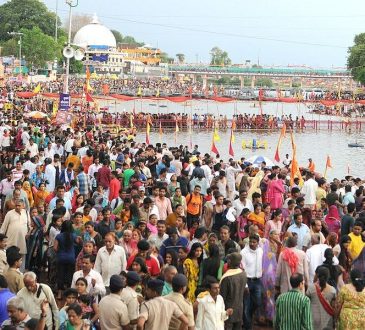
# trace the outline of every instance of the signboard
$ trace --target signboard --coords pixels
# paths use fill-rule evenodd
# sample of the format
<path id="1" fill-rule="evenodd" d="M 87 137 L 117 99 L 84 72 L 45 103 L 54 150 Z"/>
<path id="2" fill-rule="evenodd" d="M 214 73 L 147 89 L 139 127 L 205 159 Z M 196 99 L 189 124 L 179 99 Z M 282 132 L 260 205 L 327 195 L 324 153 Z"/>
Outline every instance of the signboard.
<path id="1" fill-rule="evenodd" d="M 65 93 L 61 93 L 60 96 L 59 110 L 62 111 L 68 111 L 70 109 L 71 99 L 70 95 Z"/>

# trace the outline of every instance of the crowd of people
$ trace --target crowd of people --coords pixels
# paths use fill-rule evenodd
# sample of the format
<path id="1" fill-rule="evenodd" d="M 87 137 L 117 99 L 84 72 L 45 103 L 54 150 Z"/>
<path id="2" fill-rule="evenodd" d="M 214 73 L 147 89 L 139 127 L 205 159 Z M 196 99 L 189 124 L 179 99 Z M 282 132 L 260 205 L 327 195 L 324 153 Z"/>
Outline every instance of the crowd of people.
<path id="1" fill-rule="evenodd" d="M 164 144 L 148 145 L 128 139 L 121 133 L 114 137 L 95 126 L 67 128 L 46 124 L 38 125 L 19 116 L 16 121 L 0 123 L 0 187 L 2 220 L 0 232 L 0 320 L 2 329 L 129 329 L 199 329 L 252 329 L 256 324 L 272 326 L 276 329 L 335 329 L 363 329 L 365 325 L 365 214 L 364 181 L 349 176 L 329 181 L 315 171 L 315 165 L 312 159 L 302 173 L 304 180 L 298 177 L 290 184 L 290 160 L 287 156 L 280 166 L 267 167 L 264 162 L 255 167 L 244 159 L 225 161 L 200 151 L 197 144 L 192 148 Z"/>

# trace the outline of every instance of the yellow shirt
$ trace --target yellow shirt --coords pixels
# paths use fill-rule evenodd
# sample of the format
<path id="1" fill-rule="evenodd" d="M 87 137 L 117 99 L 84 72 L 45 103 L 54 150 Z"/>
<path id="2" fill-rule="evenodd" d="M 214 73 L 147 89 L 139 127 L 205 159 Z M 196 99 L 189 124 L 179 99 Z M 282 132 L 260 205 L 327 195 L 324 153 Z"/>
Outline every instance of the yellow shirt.
<path id="1" fill-rule="evenodd" d="M 352 258 L 354 259 L 358 257 L 362 250 L 365 246 L 365 244 L 362 240 L 362 239 L 361 235 L 357 236 L 352 233 L 350 233 L 349 236 L 351 238 L 351 242 L 349 246 L 349 252 Z"/>

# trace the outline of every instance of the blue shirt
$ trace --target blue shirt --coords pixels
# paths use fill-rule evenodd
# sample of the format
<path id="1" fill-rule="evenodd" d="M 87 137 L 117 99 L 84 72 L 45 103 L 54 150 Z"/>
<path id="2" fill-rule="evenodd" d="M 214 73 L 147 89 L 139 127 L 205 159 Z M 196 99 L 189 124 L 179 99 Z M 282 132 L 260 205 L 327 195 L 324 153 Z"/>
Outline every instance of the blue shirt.
<path id="1" fill-rule="evenodd" d="M 352 193 L 351 192 L 347 192 L 344 196 L 343 199 L 343 203 L 344 205 L 348 205 L 350 203 L 355 203 L 355 199 Z"/>
<path id="2" fill-rule="evenodd" d="M 164 241 L 161 246 L 160 251 L 160 255 L 164 258 L 165 258 L 166 252 L 172 250 L 174 250 L 177 254 L 180 247 L 187 247 L 189 243 L 186 237 L 179 237 L 179 238 L 176 243 L 177 244 L 173 244 L 171 239 L 169 238 Z"/>
<path id="3" fill-rule="evenodd" d="M 7 303 L 9 299 L 15 296 L 8 288 L 0 290 L 0 324 L 4 323 L 2 322 L 9 318 L 7 310 Z"/>
<path id="4" fill-rule="evenodd" d="M 72 237 L 72 242 L 73 240 L 71 247 L 67 248 L 66 249 L 65 242 L 65 233 L 60 233 L 55 238 L 58 242 L 59 243 L 57 253 L 57 260 L 58 262 L 67 263 L 75 263 L 76 260 L 75 255 L 75 241 L 77 236 L 73 232 Z"/>

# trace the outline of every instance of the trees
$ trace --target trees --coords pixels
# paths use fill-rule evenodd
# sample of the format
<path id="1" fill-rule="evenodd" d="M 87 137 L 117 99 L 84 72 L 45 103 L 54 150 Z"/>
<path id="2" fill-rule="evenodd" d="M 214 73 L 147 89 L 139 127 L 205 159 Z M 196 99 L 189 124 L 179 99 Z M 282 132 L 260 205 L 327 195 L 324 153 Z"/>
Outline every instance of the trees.
<path id="1" fill-rule="evenodd" d="M 215 46 L 217 47 L 213 47 L 210 52 L 211 58 L 211 65 L 218 65 L 220 66 L 229 65 L 231 64 L 231 60 L 229 57 L 227 52 L 222 50 L 219 47 Z"/>
<path id="2" fill-rule="evenodd" d="M 23 28 L 32 30 L 35 27 L 39 27 L 44 34 L 50 36 L 54 36 L 55 32 L 56 13 L 50 12 L 44 3 L 38 0 L 11 0 L 0 6 L 0 40 L 6 41 L 12 38 L 8 34 L 8 32 L 15 31 L 19 31 Z"/>
<path id="3" fill-rule="evenodd" d="M 119 31 L 115 30 L 111 30 L 111 31 L 113 34 L 116 40 L 117 45 L 121 43 L 123 43 L 123 37 L 121 33 Z"/>
<path id="4" fill-rule="evenodd" d="M 185 54 L 179 53 L 177 54 L 176 55 L 176 56 L 178 60 L 179 64 L 183 64 L 185 60 Z"/>
<path id="5" fill-rule="evenodd" d="M 77 31 L 81 29 L 84 26 L 88 24 L 92 21 L 92 17 L 88 15 L 80 14 L 76 14 L 76 13 L 72 15 L 71 23 L 71 39 L 73 40 L 74 37 Z M 67 19 L 64 24 L 64 30 L 68 32 L 69 24 L 69 20 Z"/>
<path id="6" fill-rule="evenodd" d="M 360 82 L 364 85 L 365 83 L 365 32 L 355 36 L 354 41 L 354 45 L 351 47 L 349 47 L 348 54 L 349 54 L 347 64 L 348 68 L 349 68 L 354 79 Z"/>
<path id="7" fill-rule="evenodd" d="M 22 40 L 22 51 L 26 59 L 30 65 L 39 68 L 44 67 L 48 61 L 52 61 L 56 58 L 58 58 L 61 56 L 62 44 L 55 41 L 54 38 L 43 33 L 39 27 L 33 27 L 33 29 L 21 29 L 21 32 L 24 33 Z"/>

